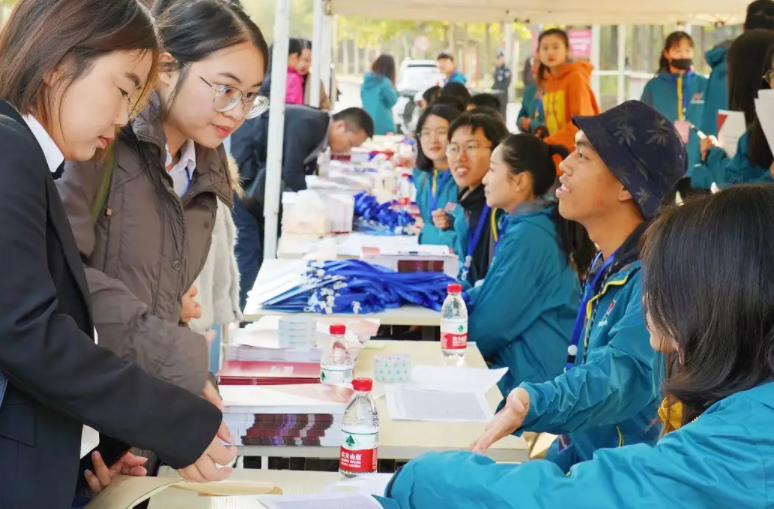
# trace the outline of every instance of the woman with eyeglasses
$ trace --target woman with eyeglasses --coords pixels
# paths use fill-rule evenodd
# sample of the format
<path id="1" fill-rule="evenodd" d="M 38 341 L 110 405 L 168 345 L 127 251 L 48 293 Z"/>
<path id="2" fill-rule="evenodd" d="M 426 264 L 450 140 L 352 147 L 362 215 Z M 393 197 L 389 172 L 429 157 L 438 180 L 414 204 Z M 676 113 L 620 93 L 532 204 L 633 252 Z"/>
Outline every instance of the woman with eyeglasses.
<path id="1" fill-rule="evenodd" d="M 449 142 L 448 135 L 450 125 L 462 112 L 451 106 L 440 104 L 430 106 L 419 119 L 416 131 L 416 138 L 419 142 L 416 160 L 416 166 L 413 172 L 413 180 L 416 190 L 416 200 L 421 216 L 418 226 L 422 228 L 418 239 L 420 244 L 443 245 L 453 247 L 455 235 L 451 216 L 446 213 L 447 207 L 456 205 L 459 191 L 450 171 L 446 151 Z"/>
<path id="2" fill-rule="evenodd" d="M 147 371 L 220 405 L 220 399 L 208 376 L 208 347 L 205 337 L 190 330 L 184 322 L 193 316 L 182 307 L 191 308 L 189 291 L 207 259 L 219 201 L 232 208 L 234 187 L 222 141 L 248 118 L 259 115 L 264 105 L 257 93 L 264 78 L 269 49 L 260 30 L 238 5 L 220 0 L 158 0 L 152 9 L 163 50 L 155 77 L 156 88 L 149 105 L 121 132 L 104 160 L 69 165 L 57 184 L 85 264 L 95 320 L 102 346 L 138 363 Z"/>
<path id="3" fill-rule="evenodd" d="M 715 140 L 709 137 L 701 141 L 702 164 L 693 168 L 693 176 L 703 178 L 724 188 L 734 184 L 772 182 L 771 169 L 774 159 L 756 112 L 755 101 L 760 91 L 769 89 L 774 65 L 774 32 L 767 30 L 757 29 L 746 32 L 733 43 L 727 55 L 730 110 L 744 112 L 748 130 L 738 141 L 735 155 L 731 158 L 726 151 L 729 147 L 715 147 Z"/>
<path id="4" fill-rule="evenodd" d="M 447 212 L 453 216 L 455 236 L 454 249 L 461 262 L 459 279 L 465 288 L 470 288 L 487 275 L 498 236 L 499 220 L 505 215 L 503 211 L 491 208 L 486 202 L 485 190 L 482 182 L 490 167 L 490 160 L 493 151 L 509 134 L 504 122 L 496 116 L 477 112 L 468 112 L 457 118 L 449 128 L 449 144 L 446 149 L 449 166 L 454 180 L 459 189 L 458 202 L 460 206 L 447 208 Z"/>
<path id="5" fill-rule="evenodd" d="M 97 344 L 89 288 L 84 267 L 53 178 L 65 160 L 81 161 L 100 156 L 120 128 L 144 105 L 151 90 L 160 51 L 152 17 L 137 0 L 19 0 L 0 36 L 0 216 L 1 274 L 0 313 L 0 508 L 71 508 L 79 481 L 97 491 L 107 486 L 116 474 L 144 475 L 143 460 L 126 453 L 130 445 L 152 449 L 188 481 L 223 480 L 230 471 L 217 466 L 230 464 L 237 452 L 224 447 L 221 439 L 231 440 L 219 409 L 203 399 L 144 371 L 137 363 L 127 362 Z"/>

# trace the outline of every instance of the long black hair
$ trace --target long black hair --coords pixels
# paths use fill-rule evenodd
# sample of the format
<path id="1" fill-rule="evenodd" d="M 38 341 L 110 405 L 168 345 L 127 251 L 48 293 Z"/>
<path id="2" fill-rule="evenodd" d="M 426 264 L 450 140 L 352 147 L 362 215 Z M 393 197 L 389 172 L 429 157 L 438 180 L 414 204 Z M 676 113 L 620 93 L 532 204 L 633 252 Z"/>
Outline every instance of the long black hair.
<path id="1" fill-rule="evenodd" d="M 170 96 L 168 109 L 188 74 L 185 65 L 200 61 L 221 50 L 247 42 L 252 43 L 263 56 L 265 73 L 268 69 L 269 53 L 267 43 L 260 29 L 239 5 L 221 0 L 157 0 L 152 10 L 157 26 L 163 50 L 169 52 L 176 60 L 176 69 L 181 73 L 176 88 Z"/>
<path id="2" fill-rule="evenodd" d="M 558 28 L 552 28 L 541 33 L 538 40 L 538 50 L 544 38 L 550 36 L 556 36 L 561 38 L 569 53 L 570 45 L 569 37 L 566 31 Z M 540 61 L 537 76 L 538 83 L 544 83 L 546 78 L 545 74 L 549 72 L 549 68 Z"/>
<path id="3" fill-rule="evenodd" d="M 735 393 L 753 388 L 774 379 L 774 274 L 771 270 L 771 254 L 774 250 L 774 229 L 770 223 L 774 213 L 774 185 L 739 185 L 717 194 L 686 202 L 683 206 L 669 208 L 658 217 L 645 234 L 642 255 L 644 273 L 643 288 L 644 304 L 652 328 L 657 335 L 676 343 L 677 351 L 666 356 L 667 377 L 662 387 L 665 396 L 683 403 L 683 424 L 691 422 L 713 404 Z"/>
<path id="4" fill-rule="evenodd" d="M 754 101 L 759 91 L 769 87 L 763 77 L 765 71 L 771 68 L 771 59 L 765 61 L 770 49 L 774 46 L 774 31 L 759 29 L 746 32 L 736 39 L 729 50 L 727 57 L 728 69 L 728 80 L 729 106 L 731 111 L 744 111 L 747 127 L 751 127 L 755 121 L 756 115 Z"/>
<path id="5" fill-rule="evenodd" d="M 427 120 L 431 116 L 436 116 L 445 119 L 451 125 L 456 118 L 460 116 L 461 111 L 453 106 L 442 104 L 432 104 L 423 112 L 418 121 L 415 133 L 415 138 L 417 141 L 417 154 L 415 162 L 416 168 L 425 171 L 432 171 L 434 168 L 434 164 L 424 153 L 421 146 L 420 134 Z"/>
<path id="6" fill-rule="evenodd" d="M 553 158 L 556 154 L 565 159 L 569 154 L 568 150 L 563 146 L 546 144 L 543 140 L 528 134 L 509 135 L 502 143 L 502 154 L 503 160 L 511 173 L 516 174 L 527 172 L 532 176 L 532 191 L 535 196 L 544 196 L 553 189 L 557 181 L 556 168 Z M 584 227 L 580 223 L 562 218 L 556 206 L 551 217 L 557 229 L 557 240 L 568 260 L 580 277 L 584 276 L 588 271 L 597 250 Z"/>
<path id="7" fill-rule="evenodd" d="M 764 133 L 760 120 L 756 114 L 755 119 L 752 126 L 749 130 L 748 143 L 748 151 L 750 162 L 755 165 L 761 168 L 769 169 L 774 161 L 774 155 Z M 763 75 L 767 72 L 772 70 L 774 59 L 774 44 L 769 49 L 764 61 L 764 66 L 760 74 Z"/>
<path id="8" fill-rule="evenodd" d="M 687 33 L 683 31 L 677 31 L 670 34 L 666 39 L 664 47 L 661 53 L 658 73 L 670 71 L 670 62 L 665 53 L 674 47 L 679 45 L 684 40 L 688 40 L 692 48 L 694 47 L 694 42 L 691 36 Z"/>

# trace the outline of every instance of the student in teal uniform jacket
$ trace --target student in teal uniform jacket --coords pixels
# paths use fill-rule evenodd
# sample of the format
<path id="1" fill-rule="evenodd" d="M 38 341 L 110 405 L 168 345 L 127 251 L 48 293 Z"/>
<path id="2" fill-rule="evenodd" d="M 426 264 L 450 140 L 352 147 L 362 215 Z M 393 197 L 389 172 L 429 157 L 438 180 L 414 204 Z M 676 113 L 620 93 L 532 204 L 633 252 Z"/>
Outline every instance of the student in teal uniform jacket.
<path id="1" fill-rule="evenodd" d="M 685 173 L 685 149 L 681 139 L 663 115 L 641 102 L 629 101 L 597 117 L 575 117 L 574 122 L 582 132 L 576 139 L 577 149 L 562 164 L 561 186 L 557 192 L 561 216 L 583 224 L 600 250 L 587 278 L 569 348 L 565 373 L 546 383 L 527 383 L 514 390 L 509 397 L 515 404 L 506 407 L 489 426 L 489 430 L 479 441 L 477 450 L 482 451 L 500 437 L 515 431 L 547 432 L 562 435 L 551 448 L 547 457 L 566 472 L 574 464 L 591 459 L 596 450 L 643 442 L 653 444 L 657 433 L 651 425 L 656 416 L 657 391 L 654 353 L 651 348 L 642 310 L 642 275 L 639 254 L 640 237 L 661 203 Z M 513 410 L 520 402 L 523 406 L 521 412 Z"/>
<path id="2" fill-rule="evenodd" d="M 698 134 L 689 125 L 699 125 L 702 119 L 707 83 L 707 79 L 693 71 L 694 43 L 690 35 L 681 31 L 668 35 L 660 60 L 660 67 L 656 76 L 647 83 L 642 96 L 642 101 L 655 108 L 674 123 L 687 145 L 688 161 L 688 175 L 691 179 L 692 187 L 700 189 L 710 189 L 712 182 L 705 178 L 700 178 L 703 174 L 693 175 L 693 167 L 701 162 Z"/>
<path id="3" fill-rule="evenodd" d="M 490 264 L 498 234 L 498 219 L 504 215 L 503 211 L 495 210 L 487 205 L 482 182 L 489 169 L 491 153 L 509 134 L 504 122 L 500 116 L 473 111 L 462 115 L 452 123 L 449 132 L 449 144 L 447 148 L 447 157 L 453 178 L 459 189 L 458 206 L 447 207 L 447 212 L 453 217 L 455 234 L 454 250 L 460 261 L 460 281 L 466 289 L 473 287 L 477 281 L 485 278 Z"/>
<path id="4" fill-rule="evenodd" d="M 698 509 L 765 508 L 774 506 L 774 433 L 774 324 L 770 307 L 774 297 L 774 281 L 770 276 L 770 255 L 774 241 L 770 220 L 774 213 L 774 186 L 741 186 L 670 209 L 650 228 L 643 253 L 645 306 L 653 347 L 665 354 L 663 395 L 668 398 L 662 407 L 663 435 L 655 446 L 641 444 L 599 451 L 594 458 L 573 467 L 568 474 L 550 462 L 538 460 L 522 464 L 496 464 L 485 456 L 463 452 L 431 453 L 411 462 L 393 477 L 382 504 L 385 508 L 506 509 L 555 509 L 694 508 Z"/>
<path id="5" fill-rule="evenodd" d="M 730 72 L 731 110 L 744 111 L 747 124 L 750 128 L 739 140 L 735 156 L 730 159 L 724 149 L 712 145 L 709 139 L 702 142 L 702 157 L 703 163 L 694 170 L 695 174 L 703 174 L 703 178 L 723 188 L 733 184 L 748 183 L 771 182 L 770 168 L 774 159 L 756 113 L 754 103 L 759 91 L 769 89 L 774 65 L 774 31 L 754 30 L 745 33 L 736 40 L 729 51 L 728 58 Z"/>
<path id="6" fill-rule="evenodd" d="M 531 85 L 527 85 L 524 90 L 522 99 L 521 108 L 517 117 L 517 127 L 521 132 L 534 134 L 541 125 L 542 127 L 545 123 L 541 89 L 542 85 L 538 80 L 538 65 L 532 65 L 531 70 L 535 83 Z M 534 54 L 534 61 L 539 63 L 539 54 Z"/>
<path id="7" fill-rule="evenodd" d="M 719 110 L 729 110 L 729 98 L 727 53 L 733 41 L 723 41 L 704 55 L 708 64 L 712 68 L 707 87 L 702 123 L 698 127 L 707 135 L 717 136 L 718 132 L 717 114 Z M 774 0 L 755 0 L 748 5 L 744 27 L 745 31 L 760 29 L 767 30 L 774 30 Z"/>
<path id="8" fill-rule="evenodd" d="M 449 204 L 457 204 L 458 189 L 449 169 L 446 148 L 448 144 L 448 132 L 451 124 L 462 112 L 449 105 L 439 104 L 428 107 L 419 119 L 416 131 L 416 138 L 419 142 L 416 160 L 416 167 L 413 172 L 413 180 L 416 190 L 416 200 L 421 216 L 419 243 L 425 244 L 454 246 L 455 235 L 452 219 L 445 211 Z"/>
<path id="9" fill-rule="evenodd" d="M 503 210 L 507 214 L 501 221 L 493 259 L 486 278 L 469 291 L 469 335 L 492 368 L 508 367 L 508 371 L 498 385 L 504 395 L 523 382 L 543 382 L 552 379 L 562 373 L 579 303 L 580 288 L 579 275 L 585 276 L 596 250 L 585 229 L 579 224 L 560 217 L 555 199 L 550 201 L 544 197 L 555 186 L 556 170 L 552 156 L 558 154 L 565 158 L 568 154 L 564 147 L 547 145 L 542 140 L 527 134 L 511 135 L 493 151 L 489 172 L 483 180 L 487 204 L 492 208 Z"/>
<path id="10" fill-rule="evenodd" d="M 395 87 L 396 73 L 396 67 L 394 59 L 391 55 L 382 54 L 374 61 L 370 72 L 366 72 L 361 88 L 361 100 L 364 108 L 374 120 L 375 130 L 375 135 L 384 135 L 395 132 L 395 124 L 392 109 L 400 97 Z"/>

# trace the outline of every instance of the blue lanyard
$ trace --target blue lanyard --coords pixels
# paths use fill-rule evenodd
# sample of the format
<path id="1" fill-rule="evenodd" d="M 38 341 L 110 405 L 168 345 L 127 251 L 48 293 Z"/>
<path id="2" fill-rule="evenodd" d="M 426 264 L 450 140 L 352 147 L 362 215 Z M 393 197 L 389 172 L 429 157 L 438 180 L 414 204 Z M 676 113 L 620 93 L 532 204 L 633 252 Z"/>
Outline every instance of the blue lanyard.
<path id="1" fill-rule="evenodd" d="M 429 186 L 428 192 L 430 196 L 430 213 L 434 212 L 438 207 L 438 195 L 443 187 L 446 183 L 451 177 L 451 170 L 447 169 L 447 170 L 443 172 L 439 183 L 437 180 L 437 173 L 434 173 L 433 178 L 433 183 L 435 183 L 435 193 L 433 193 L 433 185 Z"/>
<path id="2" fill-rule="evenodd" d="M 473 255 L 480 240 L 481 234 L 487 221 L 490 210 L 491 210 L 488 204 L 483 208 L 474 234 L 473 230 L 469 230 L 468 241 L 467 256 L 466 260 L 470 260 L 471 264 Z"/>
<path id="3" fill-rule="evenodd" d="M 611 266 L 615 259 L 615 253 L 613 253 L 603 264 L 597 272 L 590 285 L 587 284 L 584 290 L 584 294 L 577 315 L 570 344 L 568 348 L 568 360 L 566 364 L 566 370 L 571 369 L 575 364 L 574 360 L 578 352 L 578 346 L 586 325 L 586 313 L 588 304 L 594 296 L 598 282 L 607 269 Z M 591 266 L 594 267 L 603 253 L 599 252 L 595 258 Z"/>

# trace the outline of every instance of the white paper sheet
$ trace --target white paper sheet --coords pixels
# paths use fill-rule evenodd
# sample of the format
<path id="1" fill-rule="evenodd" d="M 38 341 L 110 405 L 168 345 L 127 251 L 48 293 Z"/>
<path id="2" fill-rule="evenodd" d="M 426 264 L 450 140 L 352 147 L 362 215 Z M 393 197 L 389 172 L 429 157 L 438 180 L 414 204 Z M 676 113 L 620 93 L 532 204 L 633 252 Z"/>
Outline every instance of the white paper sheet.
<path id="1" fill-rule="evenodd" d="M 484 369 L 464 367 L 425 366 L 421 365 L 413 367 L 411 387 L 444 392 L 476 392 L 485 393 L 497 384 L 507 372 L 509 368 L 493 369 Z"/>
<path id="2" fill-rule="evenodd" d="M 269 498 L 262 500 L 263 504 L 270 509 L 381 509 L 381 506 L 373 497 L 365 495 L 343 492 L 336 493 L 312 495 Z"/>
<path id="3" fill-rule="evenodd" d="M 387 406 L 392 420 L 411 420 L 433 422 L 488 422 L 493 418 L 494 414 L 483 393 L 452 393 L 415 389 L 402 385 L 387 385 L 385 389 Z"/>
<path id="4" fill-rule="evenodd" d="M 759 120 L 769 146 L 774 151 L 774 90 L 762 90 L 758 92 L 758 97 L 755 101 L 756 114 Z"/>
<path id="5" fill-rule="evenodd" d="M 744 112 L 723 110 L 718 111 L 718 126 L 720 126 L 717 137 L 720 147 L 723 148 L 729 157 L 733 158 L 736 153 L 739 139 L 746 131 L 747 127 Z"/>
<path id="6" fill-rule="evenodd" d="M 377 474 L 362 475 L 352 479 L 345 480 L 328 487 L 323 493 L 343 492 L 355 492 L 362 495 L 371 495 L 384 496 L 387 487 L 394 474 L 387 474 L 375 473 Z"/>

